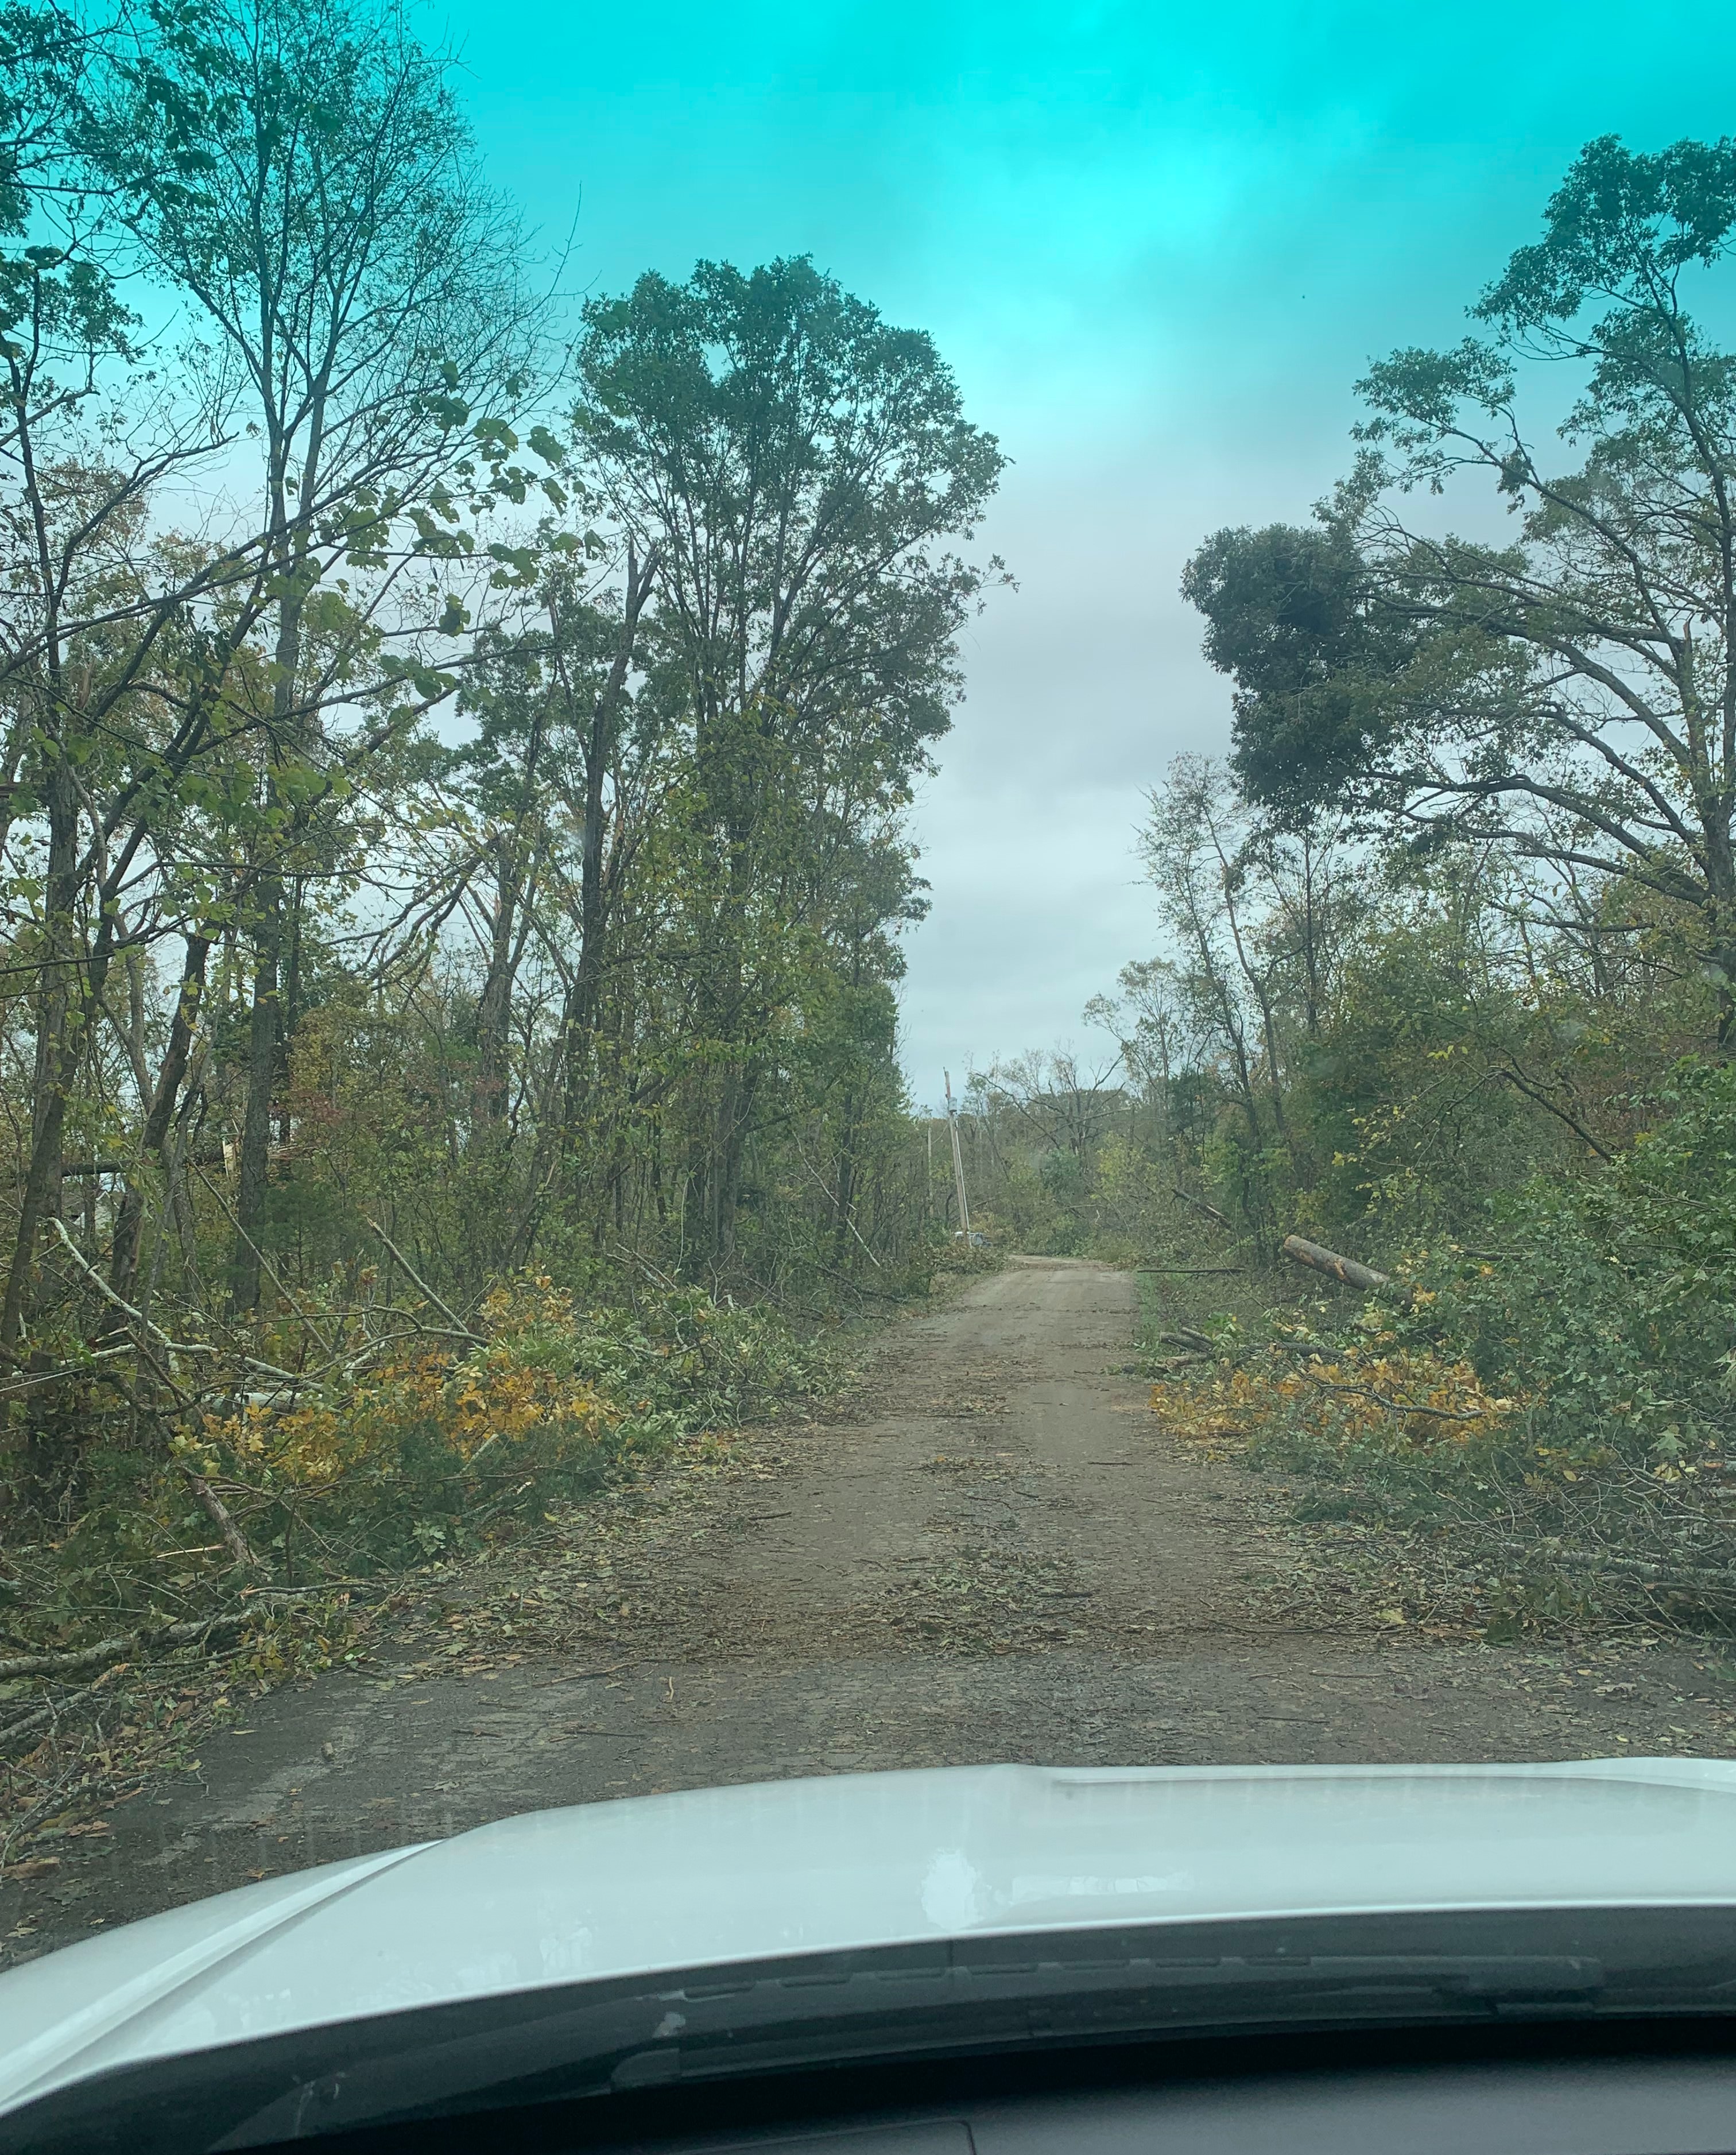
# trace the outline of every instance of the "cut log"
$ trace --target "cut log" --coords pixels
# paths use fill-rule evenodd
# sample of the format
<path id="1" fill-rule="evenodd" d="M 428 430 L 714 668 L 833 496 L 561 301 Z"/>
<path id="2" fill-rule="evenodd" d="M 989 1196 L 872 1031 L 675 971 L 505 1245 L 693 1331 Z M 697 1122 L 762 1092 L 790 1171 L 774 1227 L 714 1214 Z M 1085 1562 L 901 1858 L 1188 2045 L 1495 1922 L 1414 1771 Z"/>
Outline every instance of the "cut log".
<path id="1" fill-rule="evenodd" d="M 1367 1292 L 1390 1286 L 1390 1277 L 1293 1234 L 1286 1238 L 1281 1246 L 1282 1253 L 1298 1263 L 1322 1272 L 1353 1288 Z"/>

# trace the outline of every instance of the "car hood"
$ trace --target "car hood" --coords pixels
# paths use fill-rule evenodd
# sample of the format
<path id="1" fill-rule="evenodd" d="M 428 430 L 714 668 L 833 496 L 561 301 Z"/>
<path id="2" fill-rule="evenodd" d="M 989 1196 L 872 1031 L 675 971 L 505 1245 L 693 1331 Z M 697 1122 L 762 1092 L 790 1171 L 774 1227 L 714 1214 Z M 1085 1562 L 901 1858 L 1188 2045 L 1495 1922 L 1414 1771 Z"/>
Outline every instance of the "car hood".
<path id="1" fill-rule="evenodd" d="M 797 1779 L 632 1799 L 514 1816 L 457 1836 L 320 1867 L 210 1897 L 63 1949 L 0 1977 L 0 2111 L 107 2067 L 401 2009 L 562 1984 L 803 1953 L 1083 1926 L 1380 1911 L 1736 1902 L 1736 1762 L 1658 1758 L 1528 1766 L 1054 1769 L 1011 1765 Z"/>

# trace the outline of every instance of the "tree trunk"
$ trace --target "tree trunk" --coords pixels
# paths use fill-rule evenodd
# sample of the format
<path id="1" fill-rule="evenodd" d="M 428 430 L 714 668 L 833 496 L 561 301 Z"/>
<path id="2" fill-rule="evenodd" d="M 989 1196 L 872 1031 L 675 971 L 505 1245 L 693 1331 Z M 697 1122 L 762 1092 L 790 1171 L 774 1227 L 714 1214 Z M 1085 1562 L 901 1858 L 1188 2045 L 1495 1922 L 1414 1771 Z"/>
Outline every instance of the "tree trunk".
<path id="1" fill-rule="evenodd" d="M 272 1113 L 284 1038 L 280 991 L 284 903 L 280 828 L 268 827 L 263 837 L 267 867 L 258 884 L 254 935 L 256 969 L 248 1059 L 248 1085 L 241 1144 L 236 1211 L 237 1230 L 230 1271 L 232 1306 L 238 1312 L 253 1311 L 259 1300 Z M 271 457 L 274 540 L 284 584 L 274 653 L 273 745 L 285 743 L 299 728 L 297 706 L 305 593 L 302 582 L 310 539 L 305 527 L 293 523 L 288 504 L 285 450 L 274 427 Z M 267 770 L 267 806 L 285 827 L 297 820 L 285 810 Z M 310 493 L 315 483 L 318 448 L 311 444 L 304 460 L 300 485 Z"/>
<path id="2" fill-rule="evenodd" d="M 496 846 L 496 898 L 491 925 L 489 960 L 477 1011 L 477 1062 L 473 1088 L 473 1129 L 479 1132 L 504 1120 L 508 1103 L 508 1046 L 517 956 L 520 946 L 515 933 L 518 918 L 520 879 L 515 839 L 504 837 Z"/>
<path id="3" fill-rule="evenodd" d="M 1282 1253 L 1298 1263 L 1324 1273 L 1348 1286 L 1367 1292 L 1391 1285 L 1390 1276 L 1341 1256 L 1293 1234 L 1285 1239 L 1281 1246 Z"/>
<path id="4" fill-rule="evenodd" d="M 115 938 L 116 913 L 112 889 L 105 886 L 98 892 L 100 924 L 90 955 L 77 1022 L 68 1008 L 60 1013 L 60 1057 L 46 1087 L 21 1212 L 12 1274 L 8 1280 L 3 1322 L 12 1328 L 6 1344 L 13 1353 L 30 1300 L 36 1236 L 45 1220 L 59 1216 L 64 1114 L 83 1056 L 90 1016 L 100 1008 Z M 27 1424 L 25 1478 L 47 1500 L 64 1481 L 64 1430 L 58 1404 L 59 1385 L 44 1385 L 30 1396 Z M 33 1357 L 28 1367 L 46 1367 Z"/>
<path id="5" fill-rule="evenodd" d="M 710 1218 L 709 1223 L 712 1259 L 717 1266 L 726 1264 L 734 1253 L 741 1161 L 740 1074 L 731 1066 L 725 1071 L 714 1118 L 709 1174 Z"/>
<path id="6" fill-rule="evenodd" d="M 585 786 L 582 816 L 579 958 L 563 1016 L 563 1144 L 570 1150 L 574 1144 L 590 1083 L 600 997 L 610 879 L 605 856 L 606 789 L 639 625 L 658 573 L 658 555 L 654 547 L 642 565 L 630 545 L 621 634 L 607 678 L 596 697 L 582 741 Z"/>
<path id="7" fill-rule="evenodd" d="M 0 1324 L 0 1347 L 13 1349 L 34 1308 L 35 1245 L 43 1223 L 60 1213 L 64 1114 L 82 1047 L 83 1029 L 69 1024 L 77 960 L 76 934 L 78 797 L 64 755 L 57 754 L 49 774 L 46 791 L 50 834 L 45 898 L 43 961 L 38 994 L 31 1148 Z M 111 943 L 112 928 L 105 920 L 105 931 Z M 100 995 L 100 984 L 87 991 Z"/>
<path id="8" fill-rule="evenodd" d="M 842 1126 L 836 1189 L 836 1216 L 833 1225 L 834 1262 L 840 1269 L 846 1268 L 850 1254 L 853 1236 L 858 1130 L 858 1112 L 856 1095 L 853 1088 L 847 1090 L 842 1108 Z"/>
<path id="9" fill-rule="evenodd" d="M 203 989 L 211 938 L 201 932 L 187 937 L 182 979 L 169 1037 L 141 1134 L 141 1148 L 144 1159 L 156 1158 L 163 1178 L 164 1203 L 170 1202 L 166 1147 L 193 1042 Z M 115 1293 L 124 1301 L 133 1302 L 145 1218 L 145 1185 L 142 1172 L 129 1175 L 114 1235 L 110 1279 Z"/>
<path id="10" fill-rule="evenodd" d="M 257 892 L 253 935 L 256 962 L 247 1067 L 247 1093 L 240 1148 L 236 1213 L 237 1231 L 230 1271 L 230 1298 L 236 1312 L 255 1309 L 260 1298 L 261 1270 L 259 1245 L 264 1229 L 272 1110 L 278 1073 L 279 1000 L 279 965 L 282 929 L 283 888 L 281 877 L 270 873 L 261 878 Z"/>

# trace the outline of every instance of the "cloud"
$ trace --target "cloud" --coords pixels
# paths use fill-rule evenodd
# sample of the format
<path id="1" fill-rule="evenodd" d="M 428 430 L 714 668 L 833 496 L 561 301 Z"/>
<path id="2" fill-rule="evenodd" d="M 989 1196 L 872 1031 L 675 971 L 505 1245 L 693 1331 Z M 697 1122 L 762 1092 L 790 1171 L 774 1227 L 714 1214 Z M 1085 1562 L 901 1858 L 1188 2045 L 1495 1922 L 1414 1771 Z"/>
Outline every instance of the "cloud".
<path id="1" fill-rule="evenodd" d="M 750 263 L 806 250 L 893 320 L 928 328 L 958 372 L 974 417 L 998 433 L 1016 463 L 985 537 L 1021 579 L 975 626 L 965 648 L 969 697 L 914 817 L 934 909 L 910 940 L 904 998 L 906 1065 L 919 1098 L 938 1094 L 940 1069 L 1078 1034 L 1081 1006 L 1153 939 L 1130 844 L 1143 796 L 1175 753 L 1227 745 L 1227 690 L 1198 657 L 1198 625 L 1175 596 L 1181 564 L 1204 534 L 1224 524 L 1300 518 L 1345 465 L 1354 380 L 1384 350 L 1462 335 L 1466 303 L 1539 223 L 1548 193 L 1585 139 L 1616 131 L 1641 146 L 1725 131 L 1735 21 L 1692 0 L 1657 0 L 1642 26 L 1608 0 L 1468 0 L 1449 16 L 1365 0 L 1184 9 L 1119 0 L 753 0 L 726 9 L 673 0 L 656 18 L 464 0 L 452 13 L 489 168 L 549 233 L 564 234 L 583 191 L 571 283 L 618 290 L 647 266 L 683 275 L 700 256 Z"/>

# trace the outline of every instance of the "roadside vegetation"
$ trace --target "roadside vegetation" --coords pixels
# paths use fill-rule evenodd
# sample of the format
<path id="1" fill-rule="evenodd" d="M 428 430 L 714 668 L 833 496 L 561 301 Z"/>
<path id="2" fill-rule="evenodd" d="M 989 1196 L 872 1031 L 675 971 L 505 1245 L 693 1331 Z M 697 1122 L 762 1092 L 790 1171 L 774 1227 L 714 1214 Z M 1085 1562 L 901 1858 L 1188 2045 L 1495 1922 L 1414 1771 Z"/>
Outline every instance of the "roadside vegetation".
<path id="1" fill-rule="evenodd" d="M 194 13 L 142 5 L 82 16 L 51 4 L 0 7 L 0 1773 L 38 1823 L 110 1738 L 172 1718 L 175 1676 L 110 1712 L 136 1664 L 222 1649 L 263 1680 L 338 1653 L 369 1599 L 671 1458 L 696 1434 L 799 1408 L 841 1382 L 840 1326 L 919 1297 L 950 1252 L 946 1181 L 904 1093 L 894 1036 L 901 935 L 924 909 L 904 814 L 959 693 L 956 637 L 1001 570 L 971 545 L 1002 464 L 935 348 L 799 258 L 641 279 L 575 308 L 477 164 L 451 58 L 376 0 L 230 0 Z"/>
<path id="2" fill-rule="evenodd" d="M 1725 1630 L 1736 1611 L 1736 359 L 1703 325 L 1728 296 L 1736 144 L 1685 144 L 1648 157 L 1605 140 L 1587 146 L 1549 206 L 1542 238 L 1519 251 L 1472 309 L 1472 335 L 1451 352 L 1402 351 L 1370 370 L 1352 473 L 1306 524 L 1216 533 L 1189 563 L 1183 589 L 1204 617 L 1206 654 L 1233 683 L 1234 745 L 1226 764 L 1183 758 L 1151 797 L 1142 836 L 1160 944 L 1087 1013 L 1107 1044 L 1099 1056 L 1037 1055 L 977 1075 L 965 1141 L 985 1210 L 1028 1246 L 1145 1266 L 1155 1405 L 1181 1432 L 1311 1478 L 1304 1515 L 1401 1541 L 1411 1583 L 1393 1619 L 1482 1628 L 1657 1619 Z M 1295 1235 L 1390 1276 L 1367 1297 L 1279 1256 Z M 1460 517 L 1487 532 L 1490 498 L 1505 514 L 1498 540 L 1454 536 Z M 1557 437 L 1539 438 L 1528 415 L 1571 406 Z"/>

